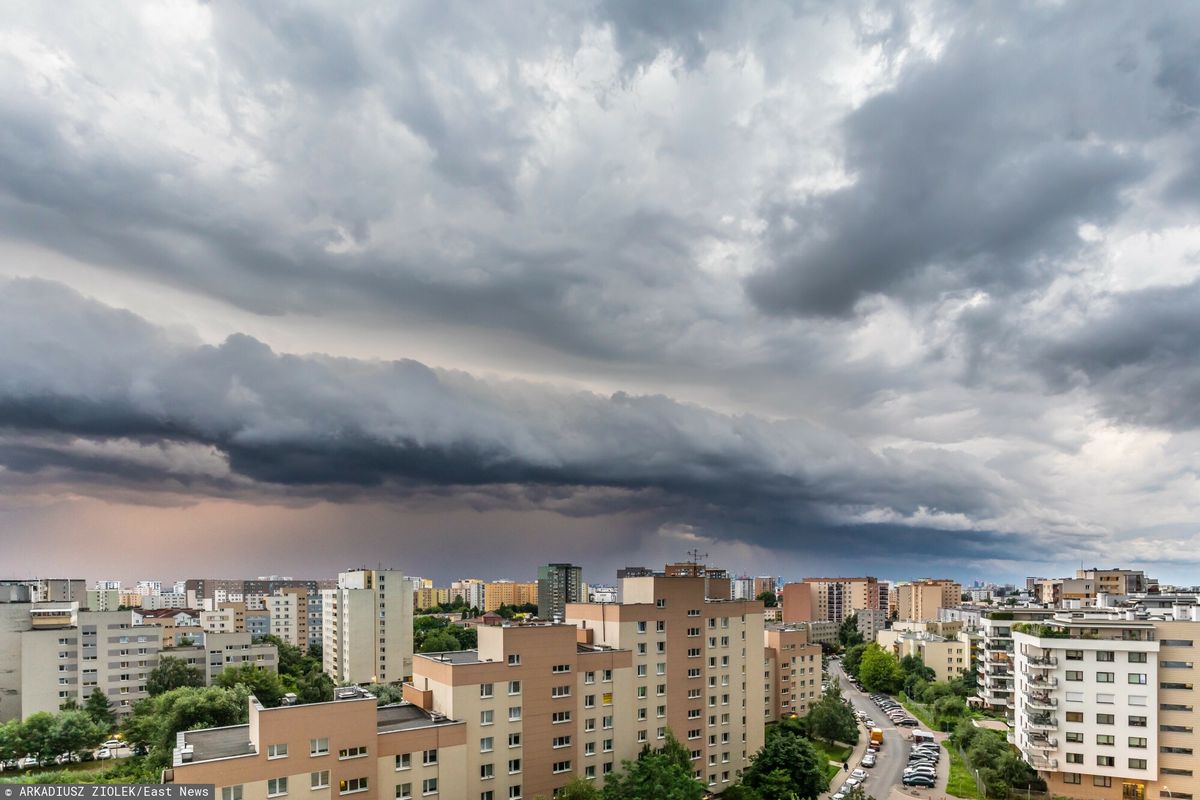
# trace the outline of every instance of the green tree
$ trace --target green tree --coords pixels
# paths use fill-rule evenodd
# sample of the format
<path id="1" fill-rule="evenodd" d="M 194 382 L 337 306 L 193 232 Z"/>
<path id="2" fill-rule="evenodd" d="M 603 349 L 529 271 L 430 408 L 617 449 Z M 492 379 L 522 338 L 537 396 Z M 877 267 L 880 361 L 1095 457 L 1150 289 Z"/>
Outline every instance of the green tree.
<path id="1" fill-rule="evenodd" d="M 927 666 L 919 656 L 913 655 L 905 655 L 899 662 L 900 669 L 906 676 L 910 675 L 914 675 L 928 682 L 936 681 L 936 674 L 933 669 Z"/>
<path id="2" fill-rule="evenodd" d="M 775 769 L 762 778 L 756 789 L 758 796 L 764 800 L 794 800 L 798 795 L 792 785 L 791 777 L 785 769 Z"/>
<path id="3" fill-rule="evenodd" d="M 274 635 L 269 634 L 260 637 L 260 642 L 275 645 L 278 654 L 277 667 L 279 674 L 296 676 L 304 674 L 310 667 L 307 656 L 300 648 L 285 641 Z"/>
<path id="4" fill-rule="evenodd" d="M 141 744 L 150 748 L 150 765 L 167 765 L 179 731 L 213 727 L 221 727 L 245 723 L 248 715 L 248 690 L 243 683 L 231 688 L 218 686 L 201 688 L 183 687 L 171 690 L 161 695 L 144 699 L 135 704 L 133 713 L 125 720 L 124 729 L 127 740 L 133 744 Z"/>
<path id="5" fill-rule="evenodd" d="M 839 627 L 838 636 L 838 640 L 842 647 L 847 649 L 856 645 L 864 643 L 864 638 L 858 627 L 858 614 L 855 613 L 843 620 Z"/>
<path id="6" fill-rule="evenodd" d="M 775 778 L 769 778 L 777 769 L 787 774 L 791 790 L 800 798 L 815 798 L 825 789 L 826 783 L 820 760 L 811 744 L 805 740 L 791 735 L 775 735 L 769 737 L 764 745 L 752 758 L 751 763 L 743 774 L 743 783 L 761 794 L 763 787 L 774 786 Z"/>
<path id="7" fill-rule="evenodd" d="M 622 762 L 622 769 L 607 777 L 602 793 L 603 800 L 628 800 L 632 798 L 653 798 L 657 800 L 701 800 L 705 794 L 705 787 L 693 777 L 690 767 L 683 767 L 674 761 L 670 755 L 652 750 L 634 761 Z"/>
<path id="8" fill-rule="evenodd" d="M 112 730 L 116 723 L 116 714 L 110 701 L 101 689 L 95 687 L 85 702 L 84 709 L 92 719 L 96 723 L 107 730 Z"/>
<path id="9" fill-rule="evenodd" d="M 372 694 L 376 697 L 379 705 L 389 705 L 402 702 L 403 698 L 402 686 L 399 684 L 377 684 L 367 687 Z"/>
<path id="10" fill-rule="evenodd" d="M 602 800 L 602 793 L 590 782 L 580 777 L 576 777 L 555 793 L 556 800 Z"/>
<path id="11" fill-rule="evenodd" d="M 335 686 L 333 680 L 318 667 L 312 669 L 298 677 L 288 676 L 288 680 L 292 682 L 289 691 L 296 694 L 298 703 L 303 704 L 325 702 L 332 701 Z"/>
<path id="12" fill-rule="evenodd" d="M 846 705 L 836 684 L 832 682 L 806 717 L 806 724 L 808 732 L 811 737 L 823 740 L 830 744 L 836 741 L 852 744 L 857 743 L 859 735 L 858 724 L 850 707 Z"/>
<path id="13" fill-rule="evenodd" d="M 284 695 L 283 683 L 277 673 L 256 667 L 252 664 L 243 664 L 236 667 L 227 667 L 216 678 L 216 685 L 225 688 L 243 686 L 266 707 L 278 706 Z"/>
<path id="14" fill-rule="evenodd" d="M 762 796 L 753 789 L 740 782 L 730 786 L 720 793 L 721 800 L 762 800 Z"/>
<path id="15" fill-rule="evenodd" d="M 60 713 L 55 719 L 51 734 L 52 747 L 56 755 L 69 753 L 74 754 L 84 751 L 91 751 L 107 738 L 108 730 L 98 725 L 85 711 L 73 710 Z"/>
<path id="16" fill-rule="evenodd" d="M 459 642 L 458 638 L 448 631 L 439 631 L 426 636 L 417 652 L 424 653 L 455 651 L 462 649 Z"/>
<path id="17" fill-rule="evenodd" d="M 862 643 L 849 647 L 842 659 L 842 665 L 845 672 L 851 676 L 857 678 L 862 657 L 867 647 L 866 643 Z"/>
<path id="18" fill-rule="evenodd" d="M 199 667 L 192 665 L 181 659 L 170 656 L 163 656 L 160 660 L 159 665 L 149 672 L 146 679 L 146 688 L 151 697 L 173 689 L 183 687 L 200 687 L 205 685 L 205 676 Z"/>
<path id="19" fill-rule="evenodd" d="M 41 763 L 45 763 L 59 754 L 55 749 L 56 745 L 54 737 L 55 716 L 47 712 L 37 712 L 25 719 L 20 728 L 20 735 L 21 745 L 26 754 Z"/>
<path id="20" fill-rule="evenodd" d="M 894 655 L 875 644 L 869 644 L 862 656 L 858 673 L 859 679 L 866 690 L 874 692 L 896 693 L 903 687 L 903 674 Z"/>
<path id="21" fill-rule="evenodd" d="M 24 757 L 25 753 L 21 733 L 21 724 L 19 720 L 12 720 L 0 724 L 0 763 L 6 763 Z"/>
<path id="22" fill-rule="evenodd" d="M 763 602 L 766 608 L 773 608 L 777 606 L 778 602 L 778 597 L 774 592 L 768 591 L 764 591 L 758 595 L 756 599 Z"/>
<path id="23" fill-rule="evenodd" d="M 666 732 L 666 736 L 663 746 L 656 751 L 665 756 L 673 763 L 685 769 L 690 773 L 692 770 L 690 752 L 675 736 L 672 730 L 669 727 Z"/>

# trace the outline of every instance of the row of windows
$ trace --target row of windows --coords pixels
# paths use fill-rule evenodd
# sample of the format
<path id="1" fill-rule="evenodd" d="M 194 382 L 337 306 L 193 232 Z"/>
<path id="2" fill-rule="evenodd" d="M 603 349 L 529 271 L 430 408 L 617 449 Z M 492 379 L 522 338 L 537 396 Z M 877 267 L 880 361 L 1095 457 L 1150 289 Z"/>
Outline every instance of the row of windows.
<path id="1" fill-rule="evenodd" d="M 1115 756 L 1097 755 L 1096 760 L 1097 766 L 1108 767 L 1114 767 L 1116 763 Z M 1129 758 L 1127 766 L 1131 769 L 1136 769 L 1143 770 L 1147 768 L 1147 760 L 1140 758 Z M 1084 764 L 1084 754 L 1077 753 L 1066 753 L 1066 762 L 1070 764 Z"/>
<path id="2" fill-rule="evenodd" d="M 1147 683 L 1147 675 L 1144 673 L 1127 673 L 1127 684 L 1144 685 Z M 1115 683 L 1115 674 L 1112 672 L 1102 672 L 1096 672 L 1095 681 L 1099 683 Z M 1084 681 L 1084 673 L 1079 670 L 1067 670 L 1065 680 L 1075 682 Z"/>

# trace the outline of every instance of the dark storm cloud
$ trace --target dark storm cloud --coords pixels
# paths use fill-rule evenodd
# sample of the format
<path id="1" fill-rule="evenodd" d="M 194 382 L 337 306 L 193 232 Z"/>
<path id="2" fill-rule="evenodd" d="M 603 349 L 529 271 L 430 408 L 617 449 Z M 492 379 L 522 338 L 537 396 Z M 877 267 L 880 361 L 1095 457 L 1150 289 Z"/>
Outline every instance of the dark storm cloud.
<path id="1" fill-rule="evenodd" d="M 578 494 L 591 514 L 598 502 L 612 510 L 656 508 L 662 516 L 715 530 L 714 535 L 769 539 L 800 547 L 831 535 L 837 508 L 885 507 L 906 516 L 925 506 L 950 514 L 987 518 L 1009 502 L 1012 487 L 973 458 L 943 450 L 872 452 L 841 434 L 796 421 L 770 422 L 747 415 L 729 416 L 660 396 L 601 395 L 560 391 L 523 383 L 494 383 L 408 361 L 384 362 L 279 354 L 252 338 L 234 335 L 217 347 L 177 341 L 135 317 L 86 300 L 56 284 L 18 280 L 0 290 L 0 333 L 10 345 L 0 355 L 0 426 L 18 439 L 0 447 L 0 458 L 9 471 L 100 473 L 144 488 L 219 494 L 253 486 L 260 492 L 343 498 L 347 489 L 402 496 L 442 488 L 482 487 L 515 504 L 537 504 L 536 490 Z M 206 462 L 191 474 L 181 459 L 189 448 L 222 454 L 229 465 L 225 475 Z M 610 500 L 594 494 L 617 489 Z"/>
<path id="2" fill-rule="evenodd" d="M 851 186 L 796 203 L 781 202 L 770 205 L 772 266 L 749 281 L 752 296 L 767 311 L 825 315 L 846 315 L 864 295 L 882 293 L 926 299 L 946 290 L 979 287 L 1003 292 L 1052 279 L 1083 244 L 1077 232 L 1082 223 L 1107 223 L 1126 205 L 1122 193 L 1150 171 L 1137 145 L 1148 132 L 1128 123 L 1119 102 L 1144 96 L 1152 87 L 1151 76 L 1120 60 L 1122 40 L 1129 36 L 1109 19 L 1095 20 L 1090 31 L 1076 27 L 1091 10 L 1068 4 L 1061 9 L 1029 8 L 1018 19 L 957 20 L 957 29 L 936 61 L 919 61 L 904 70 L 896 87 L 871 98 L 844 120 L 846 169 L 853 181 Z M 1113 98 L 1113 105 L 1090 103 L 1100 97 Z"/>
<path id="3" fill-rule="evenodd" d="M 1200 280 L 1184 286 L 1151 288 L 1110 297 L 1105 309 L 1092 315 L 1084 323 L 1066 328 L 1052 341 L 1042 343 L 1038 355 L 1042 370 L 1056 387 L 1083 385 L 1097 396 L 1104 411 L 1114 418 L 1147 426 L 1177 430 L 1200 429 Z"/>

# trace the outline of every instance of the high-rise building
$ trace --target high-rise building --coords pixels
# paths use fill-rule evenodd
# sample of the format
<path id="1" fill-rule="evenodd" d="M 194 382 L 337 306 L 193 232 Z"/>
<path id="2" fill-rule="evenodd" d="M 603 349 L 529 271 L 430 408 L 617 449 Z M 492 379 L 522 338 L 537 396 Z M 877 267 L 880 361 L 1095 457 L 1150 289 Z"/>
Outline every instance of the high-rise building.
<path id="1" fill-rule="evenodd" d="M 758 576 L 753 579 L 753 591 L 755 599 L 765 592 L 777 593 L 777 583 L 775 577 L 771 576 Z"/>
<path id="2" fill-rule="evenodd" d="M 901 620 L 928 621 L 938 619 L 938 610 L 942 608 L 955 608 L 961 606 L 962 587 L 958 582 L 947 579 L 924 579 L 917 581 L 898 583 L 895 588 L 897 599 L 897 617 Z"/>
<path id="3" fill-rule="evenodd" d="M 805 578 L 802 582 L 785 584 L 783 588 L 783 622 L 792 622 L 829 620 L 840 623 L 860 609 L 880 608 L 879 582 L 873 577 L 853 577 L 849 578 Z"/>
<path id="4" fill-rule="evenodd" d="M 309 640 L 307 604 L 307 591 L 299 587 L 284 587 L 266 598 L 266 607 L 270 634 L 289 644 L 306 650 Z"/>
<path id="5" fill-rule="evenodd" d="M 627 566 L 617 570 L 617 577 L 618 581 L 628 577 L 649 577 L 655 574 L 653 570 L 647 567 L 635 566 Z"/>
<path id="6" fill-rule="evenodd" d="M 491 582 L 484 585 L 483 595 L 484 599 L 483 611 L 494 611 L 502 605 L 515 606 L 530 604 L 537 604 L 537 581 L 517 582 L 505 580 Z"/>
<path id="7" fill-rule="evenodd" d="M 562 620 L 567 603 L 577 603 L 586 599 L 582 592 L 582 568 L 568 563 L 552 563 L 538 567 L 538 616 L 545 620 Z"/>
<path id="8" fill-rule="evenodd" d="M 765 668 L 764 720 L 771 722 L 791 715 L 804 716 L 820 698 L 822 681 L 822 647 L 818 644 L 808 642 L 808 627 L 802 625 L 767 625 L 764 630 Z"/>
<path id="9" fill-rule="evenodd" d="M 356 569 L 338 574 L 338 588 L 323 591 L 323 668 L 337 683 L 380 683 L 400 681 L 411 674 L 413 643 L 413 594 L 411 582 L 399 571 L 387 570 Z"/>
<path id="10" fill-rule="evenodd" d="M 1016 677 L 1014 665 L 1013 626 L 1025 623 L 1040 623 L 1053 615 L 1051 610 L 1032 608 L 1014 608 L 983 613 L 979 621 L 979 638 L 972 640 L 976 650 L 972 658 L 976 668 L 977 700 L 981 706 L 997 714 L 1003 714 L 1011 718 L 1014 684 Z"/>
<path id="11" fill-rule="evenodd" d="M 485 583 L 481 580 L 473 577 L 452 582 L 450 589 L 451 601 L 460 596 L 469 608 L 482 608 L 485 603 Z"/>
<path id="12" fill-rule="evenodd" d="M 754 591 L 754 579 L 748 576 L 743 576 L 732 579 L 731 583 L 731 599 L 751 600 L 756 598 Z"/>
<path id="13" fill-rule="evenodd" d="M 121 605 L 121 592 L 118 590 L 87 590 L 85 594 L 85 601 L 82 607 L 95 611 L 117 611 Z"/>
<path id="14" fill-rule="evenodd" d="M 766 689 L 761 601 L 715 600 L 705 597 L 703 578 L 637 577 L 622 580 L 622 604 L 567 604 L 566 619 L 590 634 L 592 643 L 632 651 L 635 742 L 652 742 L 669 727 L 692 754 L 695 774 L 715 792 L 729 785 L 763 742 Z"/>
<path id="15" fill-rule="evenodd" d="M 1194 664 L 1200 661 L 1200 615 L 1194 605 L 1145 613 L 1108 608 L 1060 611 L 1036 626 L 1013 625 L 1014 665 L 1014 738 L 1026 761 L 1037 769 L 1052 796 L 1104 800 L 1183 797 L 1200 793 L 1194 753 L 1200 745 L 1195 728 Z"/>

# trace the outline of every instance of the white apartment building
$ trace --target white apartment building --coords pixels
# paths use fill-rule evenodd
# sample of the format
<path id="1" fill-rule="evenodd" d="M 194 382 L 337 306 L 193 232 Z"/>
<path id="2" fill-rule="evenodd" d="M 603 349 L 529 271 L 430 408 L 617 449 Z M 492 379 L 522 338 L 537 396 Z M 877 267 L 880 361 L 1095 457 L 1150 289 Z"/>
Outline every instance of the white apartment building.
<path id="1" fill-rule="evenodd" d="M 307 595 L 301 589 L 293 591 L 282 591 L 266 598 L 266 608 L 270 616 L 270 633 L 286 643 L 306 649 L 308 645 L 307 614 Z"/>
<path id="2" fill-rule="evenodd" d="M 173 657 L 200 668 L 205 674 L 206 685 L 211 685 L 224 669 L 252 665 L 257 668 L 274 672 L 278 672 L 278 654 L 274 645 L 263 643 L 255 644 L 249 632 L 237 633 L 203 633 L 198 642 L 189 646 L 164 649 L 160 655 Z"/>
<path id="3" fill-rule="evenodd" d="M 412 675 L 413 633 L 413 583 L 397 570 L 357 569 L 339 574 L 337 589 L 322 590 L 323 664 L 325 672 L 339 683 L 379 683 L 399 681 Z"/>
<path id="4" fill-rule="evenodd" d="M 117 611 L 121 604 L 121 592 L 118 590 L 98 590 L 87 590 L 84 607 L 94 611 Z"/>
<path id="5" fill-rule="evenodd" d="M 1053 610 L 1028 608 L 997 611 L 983 614 L 979 620 L 979 637 L 972 637 L 974 649 L 973 660 L 976 671 L 977 693 L 975 703 L 993 712 L 1005 714 L 1012 721 L 1014 681 L 1012 628 L 1014 624 L 1044 621 L 1054 614 Z"/>
<path id="6" fill-rule="evenodd" d="M 1173 611 L 1063 610 L 1040 624 L 1013 627 L 1014 658 L 1017 687 L 1014 697 L 1014 739 L 1027 761 L 1042 773 L 1053 796 L 1098 800 L 1143 800 L 1148 797 L 1188 799 L 1200 793 L 1194 750 L 1200 742 L 1195 735 L 1194 667 L 1200 653 L 1194 644 L 1200 636 L 1200 614 L 1191 607 Z"/>
<path id="7" fill-rule="evenodd" d="M 188 607 L 186 594 L 182 592 L 173 592 L 164 592 L 154 595 L 145 596 L 142 601 L 141 608 L 147 610 L 176 609 L 183 609 Z"/>
<path id="8" fill-rule="evenodd" d="M 142 580 L 137 582 L 134 591 L 144 597 L 161 594 L 162 590 L 162 582 L 155 580 Z"/>

